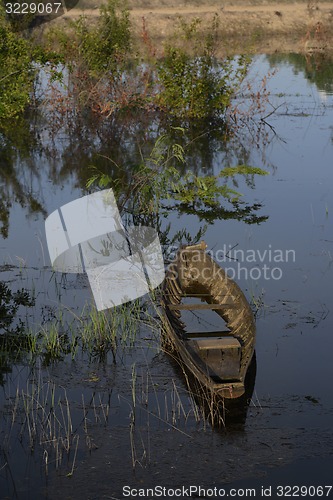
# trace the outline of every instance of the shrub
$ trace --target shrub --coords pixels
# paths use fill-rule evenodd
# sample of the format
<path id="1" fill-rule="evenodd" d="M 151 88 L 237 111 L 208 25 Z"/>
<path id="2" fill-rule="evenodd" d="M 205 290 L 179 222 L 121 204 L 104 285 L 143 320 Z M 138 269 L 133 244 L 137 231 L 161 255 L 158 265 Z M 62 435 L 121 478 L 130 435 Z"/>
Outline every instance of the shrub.
<path id="1" fill-rule="evenodd" d="M 220 117 L 229 105 L 234 94 L 247 72 L 248 60 L 243 57 L 238 59 L 237 64 L 232 58 L 225 58 L 222 62 L 216 59 L 217 36 L 219 20 L 216 14 L 208 34 L 202 42 L 202 34 L 197 30 L 201 20 L 196 19 L 190 24 L 181 21 L 181 35 L 174 44 L 166 44 L 164 57 L 158 64 L 157 74 L 161 84 L 161 90 L 158 101 L 160 106 L 171 114 L 182 118 L 197 119 L 216 117 Z"/>
<path id="2" fill-rule="evenodd" d="M 32 67 L 29 43 L 18 35 L 12 32 L 10 26 L 5 20 L 3 11 L 0 10 L 0 119 L 6 118 L 11 118 L 23 112 L 29 102 L 33 79 L 34 72 Z"/>
<path id="3" fill-rule="evenodd" d="M 96 29 L 89 29 L 87 20 L 83 15 L 76 24 L 76 31 L 79 36 L 79 50 L 88 68 L 98 73 L 108 70 L 115 70 L 118 66 L 120 61 L 123 61 L 125 56 L 129 52 L 131 45 L 131 39 L 129 13 L 127 9 L 121 5 L 120 0 L 108 0 L 107 4 L 103 5 L 100 9 L 100 17 Z"/>

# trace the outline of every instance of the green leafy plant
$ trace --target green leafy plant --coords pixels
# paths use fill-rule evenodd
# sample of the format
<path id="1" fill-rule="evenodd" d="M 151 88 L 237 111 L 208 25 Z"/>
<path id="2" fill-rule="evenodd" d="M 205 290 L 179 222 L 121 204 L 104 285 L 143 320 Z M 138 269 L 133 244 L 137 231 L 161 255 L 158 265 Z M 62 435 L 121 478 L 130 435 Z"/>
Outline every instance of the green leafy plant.
<path id="1" fill-rule="evenodd" d="M 82 57 L 89 70 L 97 74 L 103 73 L 107 71 L 113 72 L 117 70 L 120 63 L 129 52 L 131 47 L 131 37 L 129 16 L 129 12 L 119 0 L 109 0 L 106 4 L 101 6 L 100 11 L 100 16 L 97 26 L 93 29 L 89 28 L 89 23 L 86 17 L 82 15 L 75 25 L 79 53 Z"/>
<path id="2" fill-rule="evenodd" d="M 85 15 L 71 25 L 72 31 L 66 34 L 57 30 L 53 36 L 53 42 L 64 56 L 67 68 L 72 78 L 69 87 L 63 86 L 63 93 L 68 94 L 69 100 L 58 94 L 65 107 L 73 109 L 79 104 L 78 110 L 91 109 L 99 115 L 110 117 L 115 111 L 136 108 L 152 111 L 159 110 L 170 116 L 183 120 L 225 119 L 225 113 L 247 72 L 249 61 L 247 57 L 217 59 L 219 24 L 218 14 L 214 16 L 209 26 L 201 26 L 201 22 L 198 18 L 188 23 L 180 19 L 180 28 L 175 33 L 174 38 L 165 45 L 162 58 L 153 46 L 144 23 L 142 33 L 143 59 L 136 56 L 140 49 L 132 43 L 130 18 L 128 9 L 117 0 L 109 0 L 100 10 L 101 15 L 92 27 Z"/>
<path id="3" fill-rule="evenodd" d="M 19 35 L 11 31 L 10 25 L 6 22 L 2 8 L 0 6 L 0 119 L 4 119 L 13 118 L 24 111 L 30 100 L 30 94 L 34 77 L 34 72 L 32 64 L 31 51 L 29 47 L 29 43 Z"/>
<path id="4" fill-rule="evenodd" d="M 164 57 L 157 63 L 157 72 L 161 87 L 158 99 L 159 106 L 169 113 L 178 117 L 193 119 L 201 119 L 221 116 L 229 105 L 235 92 L 247 71 L 248 59 L 244 57 L 239 58 L 236 63 L 232 58 L 226 58 L 219 62 L 216 57 L 217 37 L 219 22 L 217 13 L 206 36 L 202 41 L 202 34 L 199 30 L 200 20 L 196 18 L 189 24 L 182 20 L 180 26 L 180 34 L 175 42 L 166 44 Z"/>
<path id="5" fill-rule="evenodd" d="M 61 71 L 56 66 L 50 74 L 48 99 L 50 111 L 61 126 L 66 118 L 69 126 L 83 116 L 84 112 L 91 111 L 101 116 L 109 116 L 114 110 L 125 108 L 129 100 L 125 84 L 125 77 L 126 69 L 131 60 L 132 42 L 129 15 L 126 5 L 118 0 L 109 0 L 100 7 L 100 14 L 95 23 L 91 23 L 89 18 L 83 15 L 76 21 L 71 22 L 65 30 L 57 28 L 51 29 L 47 36 L 48 47 L 56 50 L 63 63 Z M 136 79 L 131 72 L 130 82 Z"/>

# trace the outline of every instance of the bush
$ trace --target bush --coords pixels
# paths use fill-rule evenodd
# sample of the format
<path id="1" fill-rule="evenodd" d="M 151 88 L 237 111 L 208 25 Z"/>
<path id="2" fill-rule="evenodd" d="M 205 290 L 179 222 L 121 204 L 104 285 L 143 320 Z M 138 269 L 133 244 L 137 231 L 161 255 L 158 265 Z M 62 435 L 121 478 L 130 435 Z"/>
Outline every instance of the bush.
<path id="1" fill-rule="evenodd" d="M 249 62 L 245 57 L 217 59 L 219 17 L 215 14 L 205 36 L 200 28 L 200 19 L 190 22 L 180 21 L 180 33 L 176 32 L 173 40 L 165 45 L 163 58 L 157 58 L 154 51 L 150 49 L 150 59 L 143 62 L 133 55 L 129 12 L 120 0 L 109 0 L 100 10 L 101 15 L 91 28 L 85 16 L 72 23 L 72 33 L 57 31 L 48 35 L 47 48 L 35 46 L 12 32 L 4 17 L 0 24 L 0 84 L 3 90 L 0 99 L 0 116 L 10 117 L 23 112 L 28 103 L 33 79 L 33 59 L 41 65 L 51 61 L 50 71 L 49 92 L 52 110 L 61 117 L 73 116 L 88 109 L 108 117 L 117 110 L 133 107 L 148 110 L 158 110 L 184 120 L 225 119 L 225 113 L 247 72 Z M 60 61 L 65 64 L 68 77 L 65 84 L 63 68 L 57 65 Z M 58 55 L 51 51 L 52 43 L 56 45 Z M 150 44 L 144 27 L 143 38 Z M 59 85 L 52 85 L 56 79 Z"/>
<path id="2" fill-rule="evenodd" d="M 3 11 L 0 11 L 0 119 L 6 118 L 11 118 L 23 112 L 29 102 L 33 79 L 34 75 L 30 52 L 29 43 L 18 35 L 12 32 L 9 24 L 5 21 Z"/>
<path id="3" fill-rule="evenodd" d="M 89 29 L 87 19 L 83 16 L 76 24 L 76 30 L 79 37 L 79 50 L 88 68 L 98 73 L 108 70 L 116 70 L 120 62 L 124 60 L 125 55 L 129 52 L 131 45 L 131 39 L 129 13 L 127 9 L 121 5 L 120 0 L 108 0 L 107 4 L 103 5 L 100 10 L 100 17 L 96 29 Z"/>
<path id="4" fill-rule="evenodd" d="M 246 58 L 240 58 L 235 67 L 235 60 L 226 57 L 223 61 L 218 61 L 216 57 L 217 35 L 219 20 L 215 14 L 209 33 L 202 43 L 202 34 L 197 30 L 201 20 L 196 19 L 190 24 L 181 21 L 181 34 L 175 44 L 167 44 L 165 48 L 165 55 L 158 65 L 158 75 L 161 85 L 161 91 L 159 97 L 159 105 L 171 114 L 182 118 L 197 119 L 216 117 L 221 116 L 229 105 L 234 94 L 246 74 L 248 62 Z"/>

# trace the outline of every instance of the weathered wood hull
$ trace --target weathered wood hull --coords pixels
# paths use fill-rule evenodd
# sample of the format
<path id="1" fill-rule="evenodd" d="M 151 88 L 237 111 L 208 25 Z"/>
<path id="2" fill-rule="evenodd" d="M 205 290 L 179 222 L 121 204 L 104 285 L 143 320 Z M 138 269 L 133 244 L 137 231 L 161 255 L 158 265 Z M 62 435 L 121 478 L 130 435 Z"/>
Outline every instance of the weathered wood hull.
<path id="1" fill-rule="evenodd" d="M 223 398 L 232 399 L 243 397 L 245 390 L 245 377 L 253 356 L 255 341 L 255 323 L 251 309 L 243 293 L 237 284 L 227 276 L 225 272 L 205 251 L 206 246 L 203 242 L 199 245 L 183 247 L 179 250 L 174 261 L 169 265 L 164 285 L 162 306 L 163 314 L 163 325 L 168 352 L 175 353 L 183 365 L 195 378 L 201 387 L 209 393 L 212 401 Z M 211 309 L 225 321 L 227 330 L 222 332 L 209 332 L 193 333 L 186 331 L 186 326 L 181 318 L 181 310 Z M 195 297 L 201 298 L 202 303 L 192 305 L 183 303 L 184 297 Z"/>

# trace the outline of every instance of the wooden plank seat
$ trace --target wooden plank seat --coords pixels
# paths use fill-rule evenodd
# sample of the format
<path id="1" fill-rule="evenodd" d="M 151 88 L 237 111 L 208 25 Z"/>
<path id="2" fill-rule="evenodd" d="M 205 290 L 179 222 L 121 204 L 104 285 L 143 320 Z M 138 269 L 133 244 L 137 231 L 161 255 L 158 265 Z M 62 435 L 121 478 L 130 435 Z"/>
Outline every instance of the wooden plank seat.
<path id="1" fill-rule="evenodd" d="M 227 303 L 223 304 L 206 304 L 208 303 L 201 304 L 195 303 L 197 304 L 185 304 L 179 303 L 181 304 L 168 304 L 169 309 L 172 310 L 176 309 L 181 310 L 211 310 L 226 309 L 230 309 L 238 307 L 234 304 Z"/>
<path id="2" fill-rule="evenodd" d="M 208 338 L 196 339 L 195 342 L 199 350 L 224 349 L 222 350 L 229 349 L 240 349 L 241 345 L 235 337 L 230 336 L 228 337 L 220 337 Z"/>
<path id="3" fill-rule="evenodd" d="M 217 337 L 228 336 L 232 336 L 232 331 L 230 330 L 226 330 L 224 331 L 212 331 L 192 332 L 186 332 L 186 337 L 190 339 L 193 338 L 193 339 L 197 338 L 206 337 Z"/>
<path id="4" fill-rule="evenodd" d="M 241 343 L 234 337 L 230 336 L 222 336 L 224 337 L 204 338 L 187 341 L 192 344 L 208 368 L 212 377 L 217 376 L 224 380 L 240 380 Z"/>

